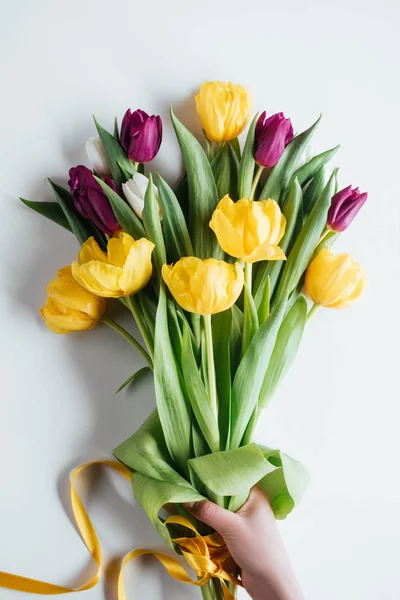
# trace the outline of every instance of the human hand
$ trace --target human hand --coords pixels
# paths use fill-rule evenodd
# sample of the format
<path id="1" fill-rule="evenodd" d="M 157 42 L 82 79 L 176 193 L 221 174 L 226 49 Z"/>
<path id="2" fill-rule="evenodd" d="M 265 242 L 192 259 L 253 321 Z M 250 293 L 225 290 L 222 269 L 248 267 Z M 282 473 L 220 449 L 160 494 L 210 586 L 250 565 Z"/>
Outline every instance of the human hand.
<path id="1" fill-rule="evenodd" d="M 228 511 L 209 501 L 205 501 L 191 505 L 186 505 L 187 509 L 198 519 L 211 527 L 222 536 L 233 559 L 240 569 L 243 585 L 253 600 L 304 600 L 303 596 L 291 565 L 278 529 L 275 518 L 268 499 L 260 489 L 254 487 L 246 504 L 235 513 Z"/>

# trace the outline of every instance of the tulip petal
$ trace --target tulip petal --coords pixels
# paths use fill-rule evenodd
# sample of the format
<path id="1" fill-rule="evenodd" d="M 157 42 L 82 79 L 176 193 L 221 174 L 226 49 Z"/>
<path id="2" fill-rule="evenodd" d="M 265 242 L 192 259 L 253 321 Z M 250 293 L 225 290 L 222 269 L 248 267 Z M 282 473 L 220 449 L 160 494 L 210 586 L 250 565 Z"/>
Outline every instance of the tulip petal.
<path id="1" fill-rule="evenodd" d="M 244 256 L 245 263 L 252 263 L 264 260 L 271 261 L 282 260 L 286 260 L 286 256 L 284 252 L 279 246 L 267 243 L 259 245 L 251 254 Z"/>
<path id="2" fill-rule="evenodd" d="M 242 237 L 238 231 L 234 228 L 232 224 L 221 210 L 217 208 L 213 214 L 210 224 L 210 228 L 215 232 L 220 246 L 229 255 L 239 258 L 243 258 L 245 254 Z"/>
<path id="3" fill-rule="evenodd" d="M 47 293 L 50 298 L 55 301 L 70 309 L 84 313 L 92 319 L 100 319 L 105 310 L 106 306 L 105 300 L 95 296 L 77 283 L 73 278 L 71 274 L 71 268 L 68 267 L 70 275 L 57 278 L 51 281 L 47 287 Z"/>
<path id="4" fill-rule="evenodd" d="M 145 238 L 141 238 L 133 243 L 130 249 L 121 273 L 119 277 L 119 286 L 125 296 L 137 293 L 137 292 L 147 285 L 152 273 L 152 265 L 151 256 L 154 248 L 154 244 Z"/>
<path id="5" fill-rule="evenodd" d="M 62 304 L 49 298 L 47 301 L 46 306 L 42 308 L 40 312 L 45 321 L 47 326 L 55 333 L 67 333 L 71 331 L 80 331 L 92 329 L 98 322 L 84 313 L 76 310 L 72 310 L 66 307 Z"/>
<path id="6" fill-rule="evenodd" d="M 77 263 L 72 263 L 71 267 L 73 276 L 75 280 L 93 294 L 106 298 L 118 298 L 124 294 L 119 287 L 118 280 L 122 273 L 122 268 L 98 261 L 91 261 L 78 267 Z"/>
<path id="7" fill-rule="evenodd" d="M 82 246 L 79 252 L 78 256 L 78 260 L 80 264 L 86 263 L 92 260 L 95 260 L 103 262 L 107 262 L 107 257 L 106 253 L 102 251 L 99 245 L 95 240 L 94 237 L 90 237 Z"/>

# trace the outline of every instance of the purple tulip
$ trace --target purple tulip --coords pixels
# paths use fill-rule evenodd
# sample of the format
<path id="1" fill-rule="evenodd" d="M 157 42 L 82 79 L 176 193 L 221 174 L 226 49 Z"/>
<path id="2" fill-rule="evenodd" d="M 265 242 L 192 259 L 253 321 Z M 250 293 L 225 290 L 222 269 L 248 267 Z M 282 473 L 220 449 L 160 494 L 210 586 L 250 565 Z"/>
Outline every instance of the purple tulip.
<path id="1" fill-rule="evenodd" d="M 360 193 L 358 188 L 352 188 L 350 184 L 349 186 L 340 191 L 332 197 L 331 204 L 328 214 L 327 225 L 329 229 L 338 232 L 344 231 L 351 223 L 367 199 L 368 195 L 367 193 Z"/>
<path id="2" fill-rule="evenodd" d="M 120 140 L 122 146 L 131 160 L 142 163 L 151 161 L 157 154 L 161 144 L 162 138 L 162 122 L 160 116 L 149 116 L 145 111 L 138 109 L 132 113 L 129 108 L 125 114 L 121 125 Z"/>
<path id="3" fill-rule="evenodd" d="M 112 234 L 120 230 L 120 226 L 114 214 L 106 195 L 99 184 L 95 179 L 90 169 L 82 165 L 79 165 L 69 170 L 69 185 L 76 209 L 83 217 L 92 221 L 98 229 L 107 234 Z M 113 181 L 106 176 L 103 180 L 117 193 L 117 189 Z"/>
<path id="4" fill-rule="evenodd" d="M 286 119 L 283 113 L 276 113 L 267 119 L 265 110 L 260 116 L 257 122 L 255 132 L 255 160 L 261 166 L 270 168 L 274 167 L 284 152 L 285 148 L 294 137 L 293 129 L 290 119 Z"/>

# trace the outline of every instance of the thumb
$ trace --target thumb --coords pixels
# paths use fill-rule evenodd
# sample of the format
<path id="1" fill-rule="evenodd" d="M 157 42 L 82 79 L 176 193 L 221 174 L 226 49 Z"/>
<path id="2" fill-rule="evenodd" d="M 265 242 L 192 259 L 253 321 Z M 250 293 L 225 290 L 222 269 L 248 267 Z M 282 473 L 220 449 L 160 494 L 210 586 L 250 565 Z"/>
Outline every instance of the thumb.
<path id="1" fill-rule="evenodd" d="M 199 520 L 213 528 L 216 531 L 223 537 L 229 537 L 232 532 L 236 527 L 236 523 L 237 515 L 225 509 L 210 501 L 206 500 L 198 503 L 185 503 L 186 509 Z"/>

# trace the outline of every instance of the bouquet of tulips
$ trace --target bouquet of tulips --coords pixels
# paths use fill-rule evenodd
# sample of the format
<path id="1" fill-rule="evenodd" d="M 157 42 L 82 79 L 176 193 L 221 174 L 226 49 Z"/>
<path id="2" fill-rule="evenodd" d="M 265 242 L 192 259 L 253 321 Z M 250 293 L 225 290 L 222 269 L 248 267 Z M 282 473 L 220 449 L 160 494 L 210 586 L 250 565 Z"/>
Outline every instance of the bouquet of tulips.
<path id="1" fill-rule="evenodd" d="M 61 269 L 47 287 L 48 299 L 41 312 L 48 328 L 57 333 L 88 330 L 102 322 L 124 336 L 143 356 L 147 364 L 121 386 L 132 385 L 145 370 L 153 371 L 157 407 L 145 423 L 112 453 L 131 472 L 134 495 L 163 539 L 194 567 L 204 599 L 233 598 L 241 575 L 228 566 L 229 555 L 220 537 L 203 526 L 185 508 L 185 504 L 209 499 L 234 512 L 245 502 L 252 486 L 259 485 L 268 495 L 277 519 L 285 518 L 300 500 L 307 484 L 307 471 L 298 461 L 278 450 L 251 441 L 261 410 L 266 407 L 295 357 L 307 321 L 317 307 L 345 308 L 357 301 L 365 285 L 365 271 L 347 254 L 335 254 L 331 248 L 337 237 L 350 224 L 368 196 L 349 186 L 338 192 L 337 171 L 326 166 L 339 147 L 305 159 L 306 150 L 320 119 L 305 131 L 294 136 L 291 121 L 281 113 L 256 115 L 250 123 L 243 148 L 238 139 L 250 119 L 251 95 L 240 85 L 209 81 L 201 86 L 195 102 L 205 135 L 202 145 L 171 111 L 171 119 L 183 157 L 185 174 L 174 190 L 159 173 L 154 177 L 146 168 L 158 152 L 162 139 L 162 119 L 139 110 L 126 112 L 121 125 L 111 134 L 95 121 L 99 137 L 86 143 L 93 170 L 82 165 L 69 169 L 69 191 L 50 181 L 57 202 L 42 203 L 23 200 L 29 207 L 74 233 L 81 247 L 76 262 Z M 139 341 L 106 314 L 108 299 L 119 299 L 135 320 L 143 339 Z"/>

